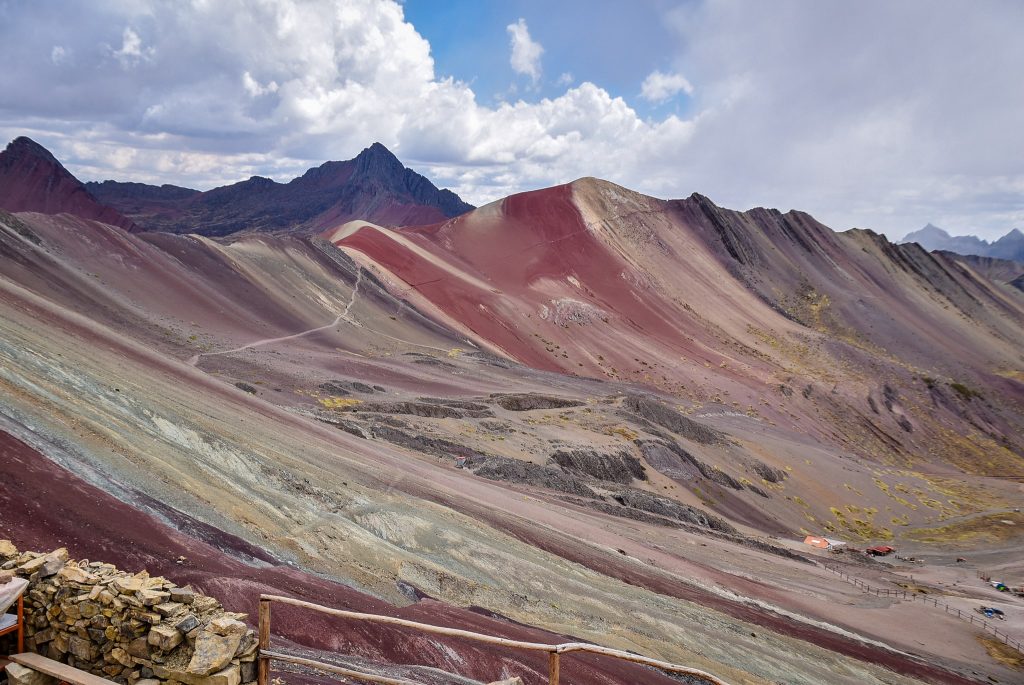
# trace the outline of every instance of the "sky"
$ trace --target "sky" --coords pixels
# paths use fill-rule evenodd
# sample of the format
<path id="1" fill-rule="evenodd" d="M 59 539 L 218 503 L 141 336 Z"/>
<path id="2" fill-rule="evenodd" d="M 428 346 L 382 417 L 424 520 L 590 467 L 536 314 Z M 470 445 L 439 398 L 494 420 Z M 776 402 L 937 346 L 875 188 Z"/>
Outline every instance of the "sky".
<path id="1" fill-rule="evenodd" d="M 0 0 L 0 138 L 27 135 L 48 148 L 81 180 L 129 180 L 207 189 L 259 175 L 285 181 L 326 160 L 349 159 L 379 140 L 408 165 L 477 206 L 514 193 L 596 176 L 657 197 L 676 198 L 700 192 L 723 206 L 739 209 L 761 206 L 807 211 L 834 229 L 871 228 L 895 239 L 930 222 L 956 233 L 995 238 L 1024 223 L 1024 2 L 925 0 L 800 1 L 666 0 L 504 0 L 404 0 Z"/>

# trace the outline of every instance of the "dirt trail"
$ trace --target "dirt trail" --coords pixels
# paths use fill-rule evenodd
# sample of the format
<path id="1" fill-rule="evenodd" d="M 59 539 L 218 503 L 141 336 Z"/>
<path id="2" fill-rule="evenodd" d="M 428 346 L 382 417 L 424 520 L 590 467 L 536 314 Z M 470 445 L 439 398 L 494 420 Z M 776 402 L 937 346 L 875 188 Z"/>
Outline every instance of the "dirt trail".
<path id="1" fill-rule="evenodd" d="M 359 268 L 350 298 L 343 311 L 334 318 L 330 323 L 293 334 L 284 336 L 260 339 L 241 346 L 225 350 L 198 353 L 190 357 L 186 362 L 193 367 L 197 366 L 201 358 L 231 354 L 262 346 L 300 338 L 335 327 L 344 321 L 352 325 L 397 342 L 417 347 L 448 353 L 450 350 L 401 339 L 367 327 L 362 323 L 350 316 L 350 312 L 356 301 L 362 283 L 364 270 Z"/>

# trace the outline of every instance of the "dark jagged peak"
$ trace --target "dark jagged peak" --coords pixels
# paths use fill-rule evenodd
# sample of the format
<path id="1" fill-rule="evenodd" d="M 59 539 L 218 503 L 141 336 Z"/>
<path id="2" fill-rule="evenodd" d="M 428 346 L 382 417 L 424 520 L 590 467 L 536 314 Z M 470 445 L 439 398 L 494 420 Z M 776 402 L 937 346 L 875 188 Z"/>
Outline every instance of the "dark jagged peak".
<path id="1" fill-rule="evenodd" d="M 12 159 L 19 160 L 26 159 L 34 157 L 39 158 L 49 163 L 61 166 L 58 160 L 44 147 L 33 140 L 25 136 L 19 136 L 10 142 L 5 149 L 5 155 L 10 155 Z"/>
<path id="2" fill-rule="evenodd" d="M 126 184 L 96 184 L 97 191 L 111 203 L 148 228 L 176 233 L 193 232 L 217 236 L 243 231 L 261 231 L 313 233 L 353 219 L 362 219 L 382 225 L 395 226 L 435 223 L 473 209 L 450 191 L 440 190 L 424 177 L 407 168 L 383 144 L 375 143 L 350 160 L 325 162 L 284 184 L 259 176 L 204 192 L 182 189 L 172 192 L 150 186 L 129 189 Z"/>
<path id="3" fill-rule="evenodd" d="M 102 205 L 78 179 L 73 176 L 47 149 L 29 138 L 22 136 L 13 140 L 0 155 L 0 207 L 13 212 L 37 212 L 47 214 L 67 213 L 121 227 L 127 230 L 136 230 L 135 224 L 111 207 Z"/>

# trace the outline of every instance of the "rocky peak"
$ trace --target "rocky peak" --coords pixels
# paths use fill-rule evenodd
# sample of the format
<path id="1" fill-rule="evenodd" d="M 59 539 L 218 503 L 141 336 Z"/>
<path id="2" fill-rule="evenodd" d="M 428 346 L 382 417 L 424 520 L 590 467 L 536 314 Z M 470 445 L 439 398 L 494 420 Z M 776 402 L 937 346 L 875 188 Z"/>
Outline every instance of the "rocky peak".
<path id="1" fill-rule="evenodd" d="M 7 146 L 3 154 L 6 159 L 18 161 L 32 159 L 38 159 L 63 168 L 55 157 L 44 147 L 28 137 L 20 136 L 11 141 Z"/>
<path id="2" fill-rule="evenodd" d="M 115 210 L 99 203 L 83 184 L 76 178 L 45 148 L 28 137 L 23 136 L 14 139 L 0 155 L 0 207 L 13 212 L 31 211 L 49 214 L 68 213 L 118 226 L 127 230 L 133 230 L 136 225 Z"/>

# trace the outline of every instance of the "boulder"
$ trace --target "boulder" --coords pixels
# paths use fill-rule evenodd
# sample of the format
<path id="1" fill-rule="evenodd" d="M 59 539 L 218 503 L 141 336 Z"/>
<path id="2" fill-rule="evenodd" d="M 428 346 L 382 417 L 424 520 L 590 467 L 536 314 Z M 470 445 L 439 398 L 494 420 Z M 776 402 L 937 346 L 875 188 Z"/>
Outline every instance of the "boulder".
<path id="1" fill-rule="evenodd" d="M 229 664 L 239 646 L 244 631 L 240 633 L 236 632 L 226 635 L 220 635 L 209 630 L 202 630 L 197 637 L 193 656 L 185 670 L 189 673 L 196 675 L 208 675 L 222 670 Z"/>
<path id="2" fill-rule="evenodd" d="M 0 558 L 7 559 L 17 556 L 19 552 L 14 544 L 9 540 L 5 539 L 0 541 Z"/>

